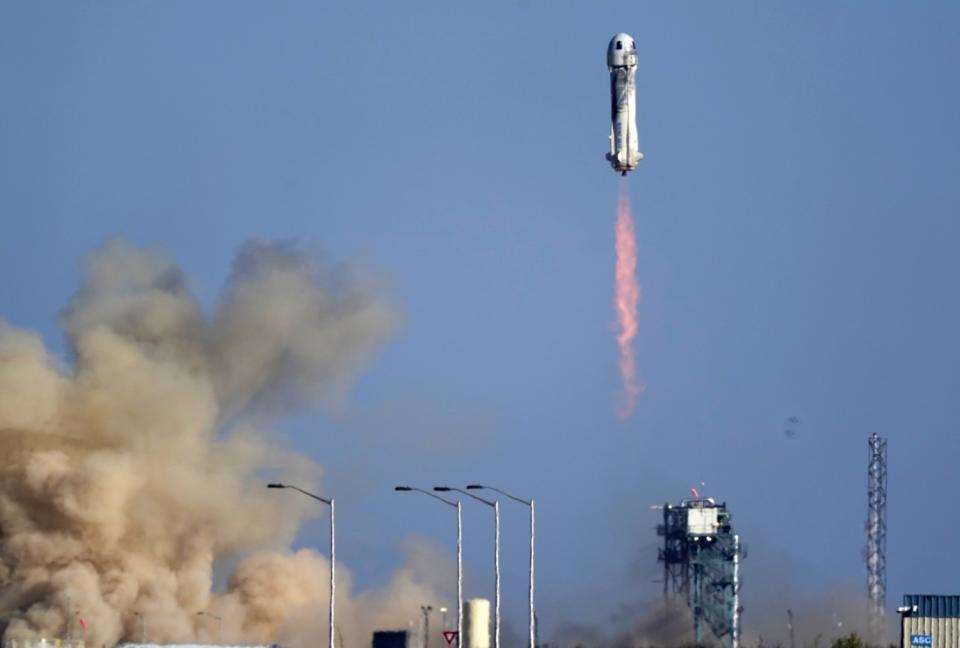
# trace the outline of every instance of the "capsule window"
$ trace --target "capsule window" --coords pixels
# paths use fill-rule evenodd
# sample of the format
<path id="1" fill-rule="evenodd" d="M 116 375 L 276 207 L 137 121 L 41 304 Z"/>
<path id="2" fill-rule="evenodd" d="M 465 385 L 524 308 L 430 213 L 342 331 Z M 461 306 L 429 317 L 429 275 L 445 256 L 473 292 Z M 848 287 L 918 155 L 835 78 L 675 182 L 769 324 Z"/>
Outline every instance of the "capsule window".
<path id="1" fill-rule="evenodd" d="M 622 43 L 621 41 L 617 41 L 616 44 L 616 49 L 618 50 L 622 50 Z"/>

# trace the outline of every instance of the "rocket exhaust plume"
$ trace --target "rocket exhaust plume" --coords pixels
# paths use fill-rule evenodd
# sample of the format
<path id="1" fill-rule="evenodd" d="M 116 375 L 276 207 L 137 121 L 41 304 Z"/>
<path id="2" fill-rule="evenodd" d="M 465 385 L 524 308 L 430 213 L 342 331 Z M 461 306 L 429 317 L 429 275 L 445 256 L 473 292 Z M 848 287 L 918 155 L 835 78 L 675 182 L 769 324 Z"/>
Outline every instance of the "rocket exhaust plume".
<path id="1" fill-rule="evenodd" d="M 175 644 L 212 640 L 210 624 L 199 611 L 222 617 L 223 643 L 277 643 L 292 648 L 307 648 L 328 631 L 321 611 L 328 605 L 328 559 L 314 551 L 285 549 L 303 520 L 317 513 L 306 498 L 278 497 L 264 486 L 275 475 L 312 490 L 320 489 L 320 466 L 275 445 L 271 428 L 284 417 L 336 402 L 392 332 L 397 317 L 391 305 L 354 265 L 333 264 L 294 245 L 253 241 L 242 247 L 220 298 L 206 311 L 190 290 L 185 275 L 165 255 L 113 241 L 91 257 L 81 287 L 61 315 L 69 350 L 64 359 L 49 351 L 40 335 L 0 323 L 0 619 L 3 642 L 82 635 L 88 646 L 115 645 L 123 639 Z M 381 590 L 352 592 L 350 570 L 338 568 L 338 629 L 343 648 L 367 647 L 373 628 L 404 626 L 421 601 L 438 601 L 437 569 L 437 552 L 413 546 L 423 556 L 399 570 Z M 239 560 L 223 587 L 214 589 L 214 567 L 218 559 Z"/>
<path id="2" fill-rule="evenodd" d="M 641 294 L 636 274 L 637 256 L 634 224 L 631 213 L 627 184 L 623 181 L 620 185 L 616 223 L 615 305 L 617 319 L 617 339 L 620 357 L 619 363 L 623 390 L 623 398 L 619 412 L 622 419 L 628 418 L 633 412 L 637 398 L 644 388 L 637 380 L 635 356 L 632 344 L 638 332 L 637 309 Z"/>

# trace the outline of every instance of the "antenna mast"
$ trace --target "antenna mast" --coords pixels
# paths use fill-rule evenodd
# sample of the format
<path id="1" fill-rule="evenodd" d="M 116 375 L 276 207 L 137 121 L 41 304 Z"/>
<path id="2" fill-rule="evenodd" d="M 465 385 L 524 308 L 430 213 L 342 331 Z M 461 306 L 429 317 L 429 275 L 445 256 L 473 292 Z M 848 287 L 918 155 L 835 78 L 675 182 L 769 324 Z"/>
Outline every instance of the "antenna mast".
<path id="1" fill-rule="evenodd" d="M 886 542 L 887 530 L 886 519 L 887 497 L 887 440 L 874 433 L 868 438 L 868 515 L 866 527 L 867 540 L 866 555 L 868 607 L 871 639 L 878 644 L 884 635 L 886 595 Z"/>

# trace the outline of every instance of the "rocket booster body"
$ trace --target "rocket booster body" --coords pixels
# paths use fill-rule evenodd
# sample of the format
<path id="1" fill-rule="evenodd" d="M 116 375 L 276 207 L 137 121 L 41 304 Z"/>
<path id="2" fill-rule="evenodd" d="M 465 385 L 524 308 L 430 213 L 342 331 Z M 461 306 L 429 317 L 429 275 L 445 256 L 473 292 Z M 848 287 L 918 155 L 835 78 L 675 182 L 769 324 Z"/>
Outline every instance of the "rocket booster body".
<path id="1" fill-rule="evenodd" d="M 607 60 L 610 77 L 611 99 L 611 121 L 610 150 L 606 157 L 614 169 L 623 175 L 636 168 L 643 155 L 639 150 L 636 123 L 636 83 L 637 53 L 634 39 L 625 33 L 617 33 L 610 41 L 607 53 Z"/>

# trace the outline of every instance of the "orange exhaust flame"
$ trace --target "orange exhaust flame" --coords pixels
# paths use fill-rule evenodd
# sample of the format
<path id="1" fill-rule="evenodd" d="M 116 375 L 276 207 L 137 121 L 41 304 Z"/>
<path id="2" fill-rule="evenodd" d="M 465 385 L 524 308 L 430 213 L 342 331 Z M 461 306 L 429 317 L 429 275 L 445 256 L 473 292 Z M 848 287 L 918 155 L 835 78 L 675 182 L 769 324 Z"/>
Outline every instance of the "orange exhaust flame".
<path id="1" fill-rule="evenodd" d="M 638 332 L 637 309 L 641 296 L 640 287 L 636 276 L 637 254 L 634 225 L 631 213 L 627 184 L 622 183 L 620 189 L 617 211 L 616 228 L 615 305 L 617 317 L 617 338 L 620 354 L 620 370 L 623 387 L 623 400 L 619 413 L 623 420 L 633 413 L 637 398 L 645 387 L 636 379 L 636 363 L 632 343 Z"/>

